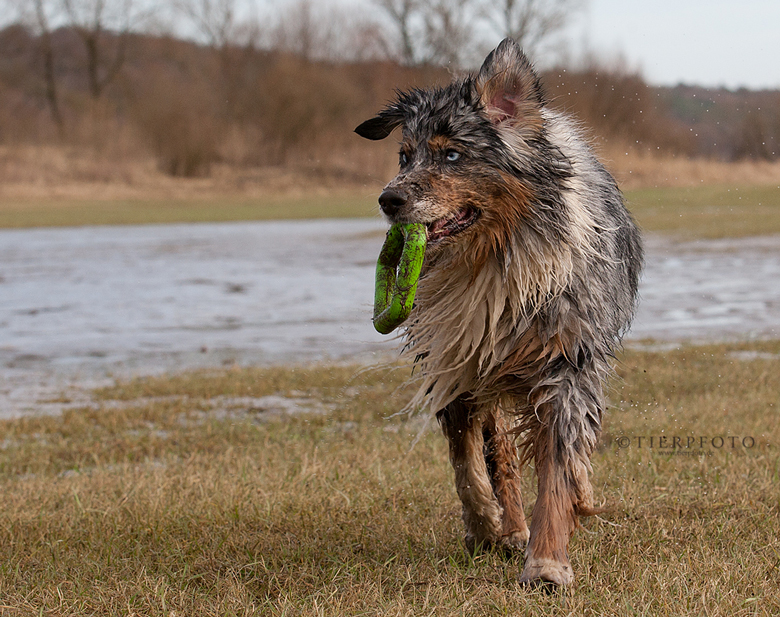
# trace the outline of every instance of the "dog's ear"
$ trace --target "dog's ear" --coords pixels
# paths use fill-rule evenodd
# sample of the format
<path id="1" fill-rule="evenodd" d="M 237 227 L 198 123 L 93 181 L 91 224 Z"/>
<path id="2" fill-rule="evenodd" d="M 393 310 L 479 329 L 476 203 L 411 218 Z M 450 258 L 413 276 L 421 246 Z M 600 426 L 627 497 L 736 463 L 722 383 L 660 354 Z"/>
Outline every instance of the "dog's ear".
<path id="1" fill-rule="evenodd" d="M 519 46 L 514 40 L 506 38 L 486 58 L 478 74 L 475 84 L 477 92 L 490 119 L 496 124 L 507 121 L 512 122 L 541 120 L 540 110 L 544 102 L 540 80 L 532 65 Z"/>
<path id="2" fill-rule="evenodd" d="M 381 112 L 375 117 L 368 120 L 359 125 L 354 131 L 362 137 L 372 140 L 380 140 L 385 138 L 391 134 L 394 129 L 403 123 L 404 117 L 399 108 L 391 106 Z"/>

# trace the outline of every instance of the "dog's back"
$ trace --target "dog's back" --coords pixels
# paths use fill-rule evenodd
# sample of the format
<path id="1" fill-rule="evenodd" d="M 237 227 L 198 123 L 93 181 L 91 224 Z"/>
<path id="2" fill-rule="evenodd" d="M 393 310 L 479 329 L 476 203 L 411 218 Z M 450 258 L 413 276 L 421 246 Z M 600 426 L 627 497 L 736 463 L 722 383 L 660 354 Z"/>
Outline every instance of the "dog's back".
<path id="1" fill-rule="evenodd" d="M 610 369 L 608 361 L 633 316 L 642 257 L 639 234 L 612 177 L 596 159 L 574 122 L 545 105 L 538 77 L 516 44 L 508 39 L 488 56 L 478 75 L 457 81 L 443 89 L 411 91 L 356 131 L 375 140 L 386 136 L 397 126 L 402 126 L 401 171 L 380 196 L 380 205 L 392 222 L 423 223 L 428 227 L 428 247 L 412 313 L 406 325 L 407 352 L 420 366 L 420 389 L 411 404 L 436 411 L 447 436 L 470 545 L 499 544 L 518 546 L 528 542 L 523 580 L 567 584 L 572 578 L 565 546 L 579 516 L 593 511 L 588 462 L 600 431 L 604 381 Z M 530 533 L 524 519 L 519 492 L 519 468 L 510 434 L 520 435 L 521 458 L 534 458 L 540 488 Z"/>

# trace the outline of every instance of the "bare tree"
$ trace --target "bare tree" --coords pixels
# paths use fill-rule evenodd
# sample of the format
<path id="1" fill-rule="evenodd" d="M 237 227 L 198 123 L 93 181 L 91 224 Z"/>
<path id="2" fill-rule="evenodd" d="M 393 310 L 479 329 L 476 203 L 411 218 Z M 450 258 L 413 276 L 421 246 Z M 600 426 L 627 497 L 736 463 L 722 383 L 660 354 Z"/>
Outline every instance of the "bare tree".
<path id="1" fill-rule="evenodd" d="M 324 24 L 315 14 L 312 0 L 298 0 L 297 2 L 290 4 L 280 17 L 271 35 L 273 48 L 294 53 L 309 61 L 316 56 L 322 55 L 330 37 L 328 30 L 328 24 Z"/>
<path id="2" fill-rule="evenodd" d="M 349 56 L 343 55 L 346 59 L 357 61 L 364 61 L 380 59 L 386 60 L 394 57 L 393 44 L 388 35 L 384 25 L 371 18 L 359 18 L 351 27 L 351 47 Z"/>
<path id="3" fill-rule="evenodd" d="M 455 68 L 461 68 L 469 57 L 471 50 L 470 46 L 474 38 L 473 25 L 473 0 L 427 0 L 424 7 L 424 15 L 426 39 L 426 43 L 429 53 L 429 61 L 451 66 Z"/>
<path id="4" fill-rule="evenodd" d="M 211 47 L 220 50 L 224 49 L 234 40 L 238 27 L 236 15 L 236 0 L 174 0 L 174 7 L 190 21 Z"/>
<path id="5" fill-rule="evenodd" d="M 474 53 L 481 43 L 477 35 L 484 35 L 486 28 L 502 37 L 514 38 L 524 49 L 533 53 L 543 41 L 562 29 L 573 14 L 582 7 L 584 0 L 373 0 L 382 9 L 393 25 L 397 33 L 399 60 L 408 65 L 431 63 L 447 64 L 456 68 L 466 65 L 480 54 Z M 491 40 L 490 47 L 496 42 Z"/>
<path id="6" fill-rule="evenodd" d="M 255 52 L 261 32 L 256 15 L 256 0 L 173 0 L 173 8 L 187 19 L 211 48 L 216 50 L 220 65 L 220 74 L 219 78 L 228 89 L 227 97 L 229 106 L 233 104 L 242 85 L 242 71 Z M 245 9 L 249 9 L 250 17 L 240 20 L 237 11 L 239 1 Z"/>
<path id="7" fill-rule="evenodd" d="M 482 13 L 490 25 L 497 31 L 500 36 L 513 38 L 527 51 L 533 52 L 538 50 L 540 43 L 562 29 L 573 14 L 582 8 L 584 0 L 487 0 L 483 5 Z"/>
<path id="8" fill-rule="evenodd" d="M 307 60 L 324 60 L 345 62 L 393 57 L 392 45 L 388 39 L 385 27 L 372 16 L 356 7 L 347 7 L 334 3 L 317 3 L 312 0 L 298 0 L 287 4 L 277 17 L 276 23 L 265 31 L 265 45 L 269 48 L 295 54 Z"/>
<path id="9" fill-rule="evenodd" d="M 398 59 L 406 65 L 417 65 L 434 63 L 451 65 L 456 68 L 461 67 L 470 57 L 474 40 L 474 25 L 478 16 L 476 0 L 374 0 L 377 5 L 383 9 L 397 31 Z"/>
<path id="10" fill-rule="evenodd" d="M 421 42 L 416 37 L 414 24 L 421 16 L 422 0 L 375 0 L 377 5 L 382 8 L 398 30 L 400 59 L 405 65 L 416 65 L 420 60 L 418 48 Z"/>
<path id="11" fill-rule="evenodd" d="M 90 92 L 94 100 L 99 99 L 105 89 L 118 75 L 125 61 L 128 35 L 130 31 L 132 11 L 132 0 L 62 0 L 62 4 L 71 26 L 79 35 L 85 46 L 87 57 L 87 70 Z M 107 51 L 104 39 L 107 31 L 113 31 L 116 36 L 113 54 Z"/>
<path id="12" fill-rule="evenodd" d="M 52 117 L 61 136 L 64 129 L 64 121 L 60 110 L 57 86 L 55 75 L 54 54 L 51 33 L 49 16 L 50 6 L 42 0 L 33 0 L 34 22 L 39 35 L 40 46 L 44 64 L 44 76 L 46 91 L 46 96 Z"/>
<path id="13" fill-rule="evenodd" d="M 59 104 L 59 98 L 55 72 L 55 55 L 53 46 L 51 25 L 52 19 L 56 19 L 56 13 L 53 0 L 28 0 L 19 4 L 0 0 L 0 10 L 7 13 L 12 11 L 16 13 L 14 17 L 30 27 L 38 38 L 39 50 L 43 60 L 43 67 L 46 98 L 50 112 L 61 136 L 65 127 Z"/>

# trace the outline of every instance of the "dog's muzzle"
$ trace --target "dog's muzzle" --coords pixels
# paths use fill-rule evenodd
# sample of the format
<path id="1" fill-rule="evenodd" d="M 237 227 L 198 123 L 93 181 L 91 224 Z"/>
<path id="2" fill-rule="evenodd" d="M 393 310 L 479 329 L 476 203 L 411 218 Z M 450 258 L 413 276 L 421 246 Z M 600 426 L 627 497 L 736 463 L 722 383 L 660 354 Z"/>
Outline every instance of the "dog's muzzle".
<path id="1" fill-rule="evenodd" d="M 389 217 L 395 216 L 407 203 L 407 196 L 403 193 L 397 190 L 384 190 L 380 195 L 378 199 L 380 207 L 383 213 Z"/>

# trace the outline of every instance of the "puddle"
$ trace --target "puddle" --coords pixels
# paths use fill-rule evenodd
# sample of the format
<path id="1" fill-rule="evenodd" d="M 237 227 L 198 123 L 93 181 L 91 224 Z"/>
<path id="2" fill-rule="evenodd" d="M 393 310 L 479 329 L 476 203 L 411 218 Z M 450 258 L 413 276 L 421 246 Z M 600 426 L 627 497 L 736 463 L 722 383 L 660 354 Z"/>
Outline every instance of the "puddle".
<path id="1" fill-rule="evenodd" d="M 84 389 L 111 383 L 114 378 L 219 366 L 343 360 L 368 363 L 392 355 L 398 343 L 376 333 L 371 324 L 374 266 L 386 226 L 380 219 L 357 219 L 12 230 L 0 230 L 0 418 L 29 413 L 55 413 L 88 400 Z M 780 335 L 780 236 L 681 243 L 649 235 L 641 306 L 629 338 L 665 341 L 771 337 Z"/>

